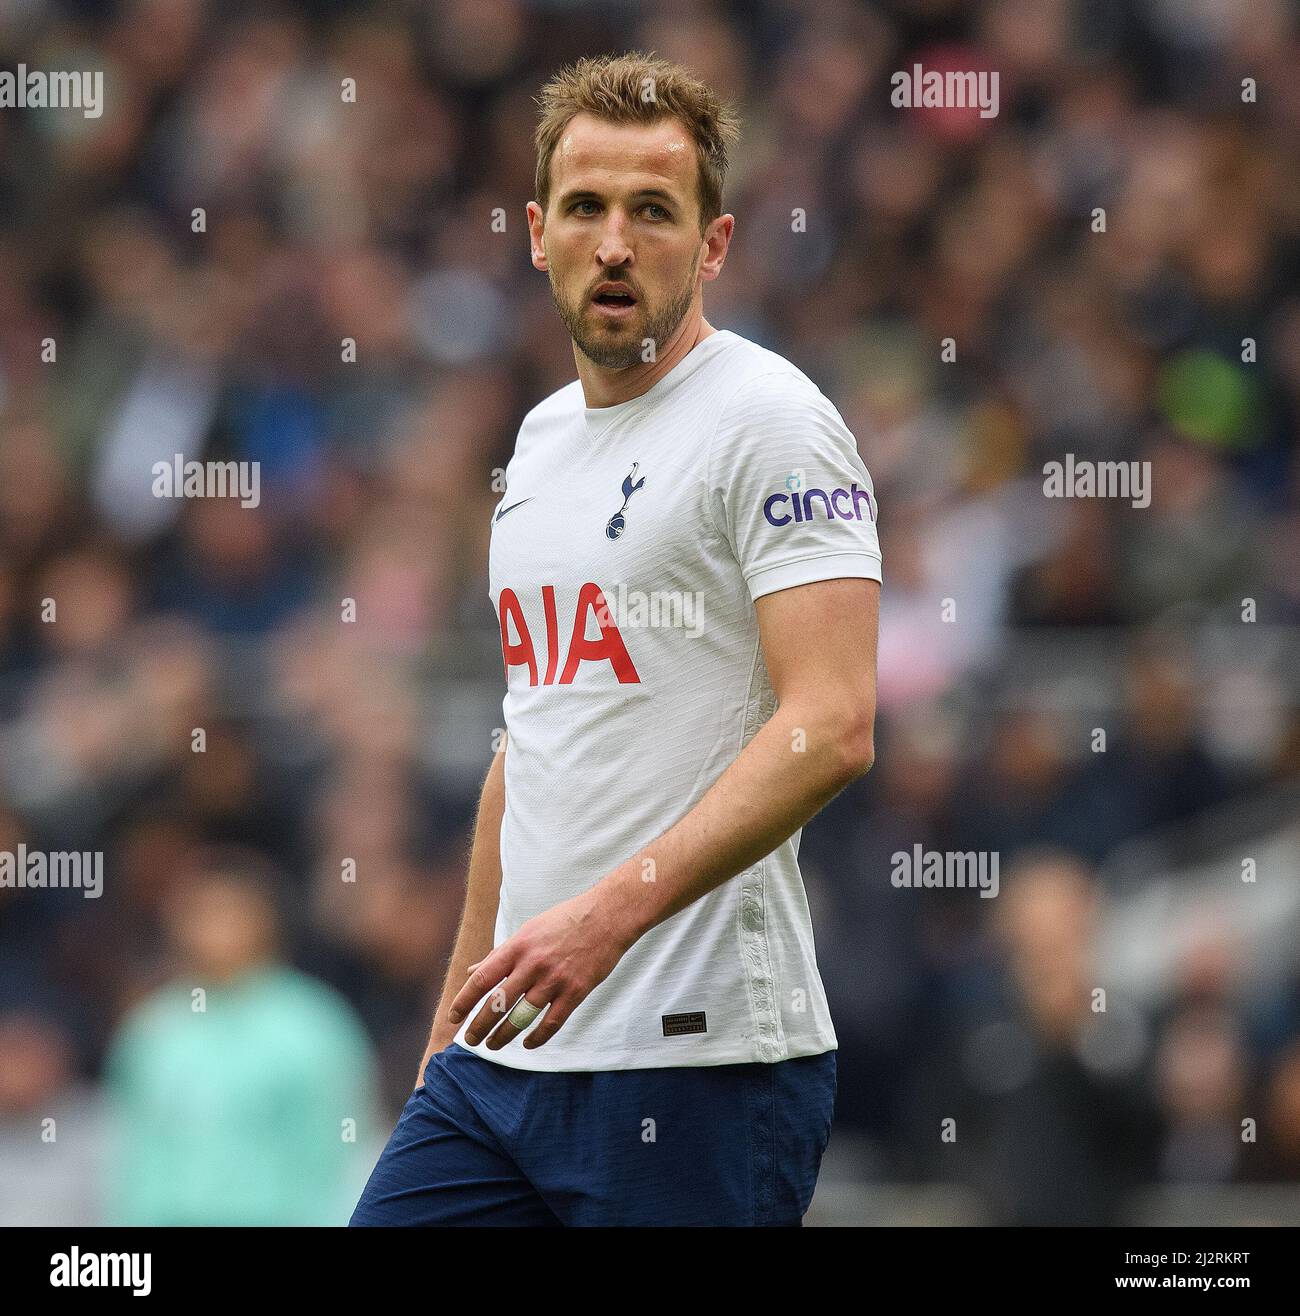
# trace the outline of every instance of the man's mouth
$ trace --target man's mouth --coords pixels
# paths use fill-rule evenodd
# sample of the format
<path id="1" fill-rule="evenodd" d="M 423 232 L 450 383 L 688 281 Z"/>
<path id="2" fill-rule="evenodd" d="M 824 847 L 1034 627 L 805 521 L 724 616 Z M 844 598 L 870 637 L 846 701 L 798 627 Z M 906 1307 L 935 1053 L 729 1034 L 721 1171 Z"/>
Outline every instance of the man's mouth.
<path id="1" fill-rule="evenodd" d="M 599 285 L 592 297 L 593 304 L 608 313 L 615 314 L 621 311 L 628 311 L 638 303 L 636 297 L 626 285 L 612 284 Z"/>

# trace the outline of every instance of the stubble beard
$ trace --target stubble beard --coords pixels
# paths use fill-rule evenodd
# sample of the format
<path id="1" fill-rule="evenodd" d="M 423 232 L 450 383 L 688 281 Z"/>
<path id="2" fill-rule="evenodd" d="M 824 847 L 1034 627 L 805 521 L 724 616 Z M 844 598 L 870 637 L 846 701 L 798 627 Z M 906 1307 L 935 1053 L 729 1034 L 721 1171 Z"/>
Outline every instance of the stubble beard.
<path id="1" fill-rule="evenodd" d="M 691 276 L 679 293 L 657 312 L 651 311 L 645 301 L 638 302 L 638 309 L 646 308 L 643 331 L 637 335 L 632 323 L 603 329 L 588 320 L 591 303 L 585 300 L 580 306 L 567 301 L 557 286 L 553 271 L 548 271 L 553 301 L 565 327 L 580 351 L 597 365 L 607 369 L 624 369 L 645 362 L 646 340 L 651 342 L 656 354 L 678 329 L 690 308 L 694 296 L 696 271 L 692 271 Z"/>

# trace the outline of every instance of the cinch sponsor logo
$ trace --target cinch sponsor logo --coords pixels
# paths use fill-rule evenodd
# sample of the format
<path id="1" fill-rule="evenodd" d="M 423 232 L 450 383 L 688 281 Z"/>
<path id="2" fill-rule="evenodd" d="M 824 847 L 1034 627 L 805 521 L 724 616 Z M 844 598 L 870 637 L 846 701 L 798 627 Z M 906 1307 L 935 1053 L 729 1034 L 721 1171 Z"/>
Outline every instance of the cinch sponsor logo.
<path id="1" fill-rule="evenodd" d="M 583 663 L 609 663 L 620 684 L 640 684 L 640 679 L 603 592 L 598 585 L 588 582 L 579 591 L 566 646 L 562 650 L 555 585 L 541 586 L 545 634 L 546 669 L 539 682 L 538 652 L 517 594 L 507 587 L 501 590 L 498 607 L 503 658 L 508 683 L 512 666 L 527 668 L 530 685 L 572 684 Z M 600 630 L 599 638 L 588 638 L 587 631 L 592 620 Z"/>
<path id="2" fill-rule="evenodd" d="M 764 516 L 769 523 L 778 527 L 794 522 L 800 523 L 817 519 L 819 505 L 824 519 L 862 520 L 864 506 L 871 521 L 875 520 L 873 503 L 870 493 L 855 482 L 848 489 L 838 488 L 828 492 L 818 488 L 811 488 L 803 492 L 779 493 L 771 495 L 764 503 Z"/>

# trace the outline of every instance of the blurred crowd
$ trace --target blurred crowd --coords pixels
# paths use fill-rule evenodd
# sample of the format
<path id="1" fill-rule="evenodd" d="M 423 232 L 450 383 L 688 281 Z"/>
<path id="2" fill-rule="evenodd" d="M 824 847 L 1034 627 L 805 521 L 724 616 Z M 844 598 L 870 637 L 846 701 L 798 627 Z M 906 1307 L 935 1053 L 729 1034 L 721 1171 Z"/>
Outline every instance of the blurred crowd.
<path id="1" fill-rule="evenodd" d="M 783 353 L 824 388 L 856 435 L 878 493 L 884 564 L 876 766 L 805 831 L 801 849 L 841 1053 L 837 1138 L 867 1180 L 967 1184 L 996 1221 L 1101 1223 L 1120 1218 L 1141 1184 L 1288 1182 L 1300 1178 L 1300 952 L 1263 994 L 1242 984 L 1251 947 L 1209 937 L 1181 962 L 1163 999 L 1090 1006 L 1116 848 L 1284 793 L 1300 781 L 1300 167 L 1300 12 L 1285 0 L 768 0 L 640 5 L 559 0 L 323 0 L 220 4 L 196 0 L 23 0 L 0 6 L 0 67 L 104 69 L 105 113 L 0 109 L 0 847 L 103 852 L 104 895 L 0 888 L 0 1219 L 287 1223 L 334 1219 L 409 1091 L 457 923 L 473 807 L 500 720 L 501 665 L 485 575 L 490 513 L 522 414 L 575 376 L 570 347 L 527 251 L 535 92 L 553 69 L 582 54 L 637 48 L 682 61 L 738 104 L 745 129 L 724 202 L 738 224 L 724 276 L 707 290 L 707 318 Z M 1001 895 L 893 888 L 889 856 L 914 845 L 1001 855 Z M 1001 113 L 891 107 L 889 74 L 913 66 L 999 71 Z M 261 463 L 261 502 L 155 498 L 149 468 L 174 456 Z M 1065 458 L 1151 462 L 1152 503 L 1043 497 L 1042 465 Z"/>

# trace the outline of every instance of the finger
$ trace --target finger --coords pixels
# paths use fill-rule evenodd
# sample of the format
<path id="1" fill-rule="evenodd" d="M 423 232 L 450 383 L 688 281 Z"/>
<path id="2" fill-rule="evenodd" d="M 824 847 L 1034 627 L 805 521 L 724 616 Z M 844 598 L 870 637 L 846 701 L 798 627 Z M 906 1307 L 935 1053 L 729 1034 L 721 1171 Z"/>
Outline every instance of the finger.
<path id="1" fill-rule="evenodd" d="M 522 1046 L 527 1049 L 534 1049 L 546 1043 L 561 1027 L 576 1007 L 577 1002 L 570 1002 L 561 998 L 550 1003 L 545 1013 L 523 1041 Z"/>
<path id="2" fill-rule="evenodd" d="M 490 991 L 480 1009 L 474 1014 L 465 1031 L 465 1043 L 470 1046 L 476 1046 L 492 1031 L 503 1018 L 512 1001 L 506 994 L 506 984 L 499 984 Z"/>
<path id="3" fill-rule="evenodd" d="M 547 1002 L 537 999 L 546 993 L 538 987 L 533 987 L 514 1003 L 498 1027 L 492 1033 L 487 1042 L 488 1049 L 499 1050 L 532 1025 L 538 1016 L 536 1014 L 523 1025 L 516 1024 L 511 1017 L 518 1009 L 521 1002 L 526 1002 L 540 1011 L 545 1011 Z"/>
<path id="4" fill-rule="evenodd" d="M 531 977 L 520 971 L 512 975 L 492 990 L 487 1000 L 466 1029 L 465 1037 L 468 1045 L 477 1045 L 503 1021 L 507 1013 L 528 989 L 532 981 Z"/>
<path id="5" fill-rule="evenodd" d="M 512 965 L 513 953 L 507 950 L 508 942 L 504 944 L 480 963 L 454 998 L 449 1009 L 449 1022 L 457 1026 L 487 992 L 506 978 Z"/>

